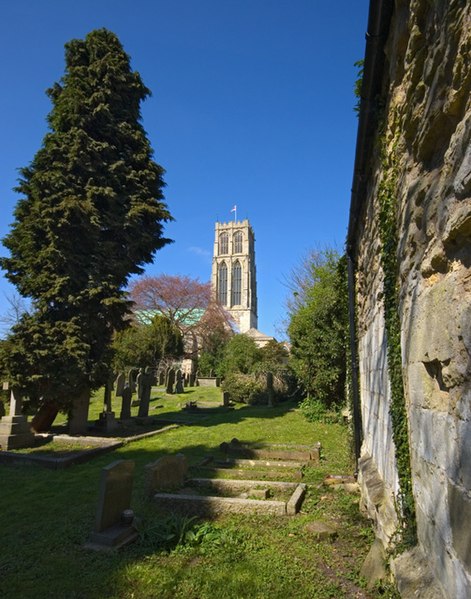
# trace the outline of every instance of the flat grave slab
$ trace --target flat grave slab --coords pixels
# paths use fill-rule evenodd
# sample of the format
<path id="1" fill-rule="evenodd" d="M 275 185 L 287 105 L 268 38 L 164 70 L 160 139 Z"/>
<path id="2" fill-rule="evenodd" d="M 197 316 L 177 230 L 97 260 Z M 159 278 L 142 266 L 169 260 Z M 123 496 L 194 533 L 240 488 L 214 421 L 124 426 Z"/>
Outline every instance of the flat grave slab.
<path id="1" fill-rule="evenodd" d="M 153 497 L 153 502 L 158 508 L 200 515 L 209 517 L 215 515 L 225 513 L 254 513 L 280 516 L 293 515 L 299 511 L 306 491 L 306 485 L 302 483 L 290 483 L 275 481 L 236 480 L 218 479 L 205 479 L 199 478 L 186 480 L 184 489 L 179 493 L 156 493 Z M 255 491 L 267 489 L 270 491 L 277 490 L 289 491 L 288 500 L 254 499 L 247 497 L 229 496 L 246 491 L 249 496 L 251 488 Z M 204 488 L 210 492 L 223 492 L 227 496 L 191 493 L 192 486 L 196 491 Z"/>

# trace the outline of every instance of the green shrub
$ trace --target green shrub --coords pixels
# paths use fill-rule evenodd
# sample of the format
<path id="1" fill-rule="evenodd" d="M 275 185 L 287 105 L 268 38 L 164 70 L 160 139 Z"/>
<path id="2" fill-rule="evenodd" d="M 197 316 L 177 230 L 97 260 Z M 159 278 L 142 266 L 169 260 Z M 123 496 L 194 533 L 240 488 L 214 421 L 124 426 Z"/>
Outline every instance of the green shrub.
<path id="1" fill-rule="evenodd" d="M 240 373 L 232 373 L 227 376 L 224 381 L 222 386 L 224 391 L 229 393 L 230 400 L 239 403 L 245 403 L 251 405 L 257 405 L 266 404 L 268 400 L 265 383 L 262 379 L 253 375 L 249 375 Z"/>
<path id="2" fill-rule="evenodd" d="M 331 409 L 327 409 L 323 402 L 310 398 L 305 398 L 299 405 L 300 410 L 306 419 L 311 422 L 319 422 L 327 424 L 342 423 L 342 416 L 340 410 Z"/>

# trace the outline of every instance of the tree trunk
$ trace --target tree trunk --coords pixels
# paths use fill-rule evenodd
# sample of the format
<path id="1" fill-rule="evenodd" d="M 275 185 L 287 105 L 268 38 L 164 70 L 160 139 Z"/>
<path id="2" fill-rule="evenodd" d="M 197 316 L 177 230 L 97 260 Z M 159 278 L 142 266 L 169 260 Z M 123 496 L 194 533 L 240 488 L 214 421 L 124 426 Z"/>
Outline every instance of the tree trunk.
<path id="1" fill-rule="evenodd" d="M 33 418 L 31 423 L 31 427 L 34 432 L 38 433 L 45 432 L 49 431 L 59 411 L 58 408 L 54 402 L 47 402 L 41 406 Z"/>

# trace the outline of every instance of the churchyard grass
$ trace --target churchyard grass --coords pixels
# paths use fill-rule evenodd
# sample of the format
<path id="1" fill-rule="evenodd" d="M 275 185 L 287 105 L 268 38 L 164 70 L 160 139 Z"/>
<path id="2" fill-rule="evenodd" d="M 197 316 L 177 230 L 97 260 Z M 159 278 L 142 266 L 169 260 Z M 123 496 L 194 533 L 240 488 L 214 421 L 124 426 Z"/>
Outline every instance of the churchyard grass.
<path id="1" fill-rule="evenodd" d="M 233 410 L 204 414 L 196 423 L 127 444 L 112 453 L 62 471 L 53 471 L 32 466 L 0 466 L 0 562 L 1 596 L 5 599 L 21 598 L 108 599 L 180 598 L 191 599 L 284 599 L 288 597 L 312 599 L 366 597 L 397 597 L 391 589 L 366 591 L 359 576 L 360 567 L 373 539 L 371 528 L 358 509 L 358 496 L 330 489 L 321 484 L 326 474 L 352 474 L 347 427 L 337 424 L 308 423 L 292 404 L 281 404 L 274 408 L 238 406 Z M 194 520 L 183 516 L 170 518 L 156 510 L 144 495 L 144 465 L 166 454 L 183 452 L 194 466 L 206 455 L 217 452 L 220 443 L 235 437 L 244 442 L 322 444 L 324 456 L 319 465 L 306 469 L 303 481 L 308 483 L 308 491 L 300 515 L 276 519 L 272 516 L 232 514 L 209 521 Z M 140 520 L 138 541 L 116 553 L 95 553 L 82 548 L 93 529 L 101 469 L 117 459 L 133 459 L 136 465 L 132 507 Z M 188 398 L 216 406 L 221 404 L 220 389 L 202 388 L 181 397 L 163 395 L 158 391 L 151 405 L 165 405 L 152 411 L 174 417 L 183 414 L 181 407 Z M 335 539 L 320 540 L 309 530 L 309 523 L 318 519 L 336 526 L 338 533 Z M 102 396 L 98 394 L 89 411 L 92 420 L 102 408 Z"/>

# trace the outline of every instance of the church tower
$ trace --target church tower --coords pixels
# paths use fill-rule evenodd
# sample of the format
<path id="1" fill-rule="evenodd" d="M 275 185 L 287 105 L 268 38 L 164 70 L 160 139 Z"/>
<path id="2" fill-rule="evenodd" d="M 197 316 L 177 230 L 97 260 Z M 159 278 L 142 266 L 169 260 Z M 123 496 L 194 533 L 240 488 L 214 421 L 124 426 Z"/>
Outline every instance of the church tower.
<path id="1" fill-rule="evenodd" d="M 254 234 L 251 226 L 248 220 L 225 223 L 215 223 L 215 237 L 212 272 L 212 286 L 218 300 L 233 317 L 241 333 L 245 333 L 251 329 L 257 329 L 258 322 L 257 315 L 257 300 Z"/>

